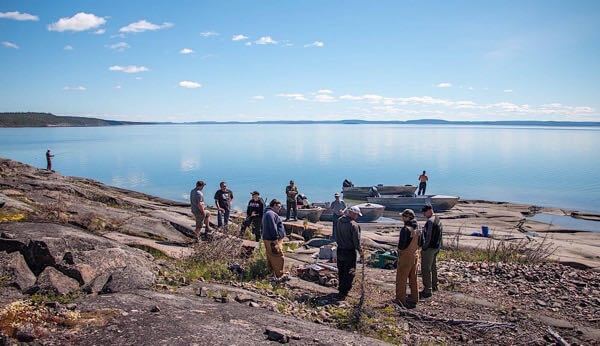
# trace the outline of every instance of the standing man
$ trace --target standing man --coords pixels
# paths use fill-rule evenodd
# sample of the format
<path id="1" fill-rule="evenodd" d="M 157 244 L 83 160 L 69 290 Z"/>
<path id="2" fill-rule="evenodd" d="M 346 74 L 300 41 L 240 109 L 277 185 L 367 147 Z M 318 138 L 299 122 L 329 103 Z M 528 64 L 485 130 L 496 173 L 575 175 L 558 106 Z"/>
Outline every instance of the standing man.
<path id="1" fill-rule="evenodd" d="M 231 203 L 234 197 L 232 191 L 227 188 L 227 185 L 223 180 L 220 184 L 220 189 L 215 193 L 214 197 L 216 206 L 218 210 L 217 218 L 218 220 L 218 227 L 226 226 L 228 225 L 231 207 Z"/>
<path id="2" fill-rule="evenodd" d="M 425 195 L 426 187 L 428 179 L 428 176 L 426 175 L 426 171 L 422 171 L 424 172 L 419 176 L 419 184 L 418 191 L 417 195 Z"/>
<path id="3" fill-rule="evenodd" d="M 196 241 L 199 241 L 201 229 L 203 224 L 205 225 L 205 234 L 211 233 L 210 232 L 209 218 L 210 214 L 204 203 L 204 196 L 202 190 L 205 185 L 204 181 L 197 181 L 195 188 L 191 190 L 190 195 L 191 210 L 194 215 L 196 224 L 195 225 L 195 229 Z"/>
<path id="4" fill-rule="evenodd" d="M 242 224 L 240 233 L 243 237 L 245 231 L 247 227 L 252 226 L 252 230 L 254 235 L 257 242 L 259 242 L 261 238 L 261 232 L 262 220 L 264 209 L 264 203 L 260 196 L 259 191 L 255 191 L 251 193 L 252 199 L 248 202 L 247 211 L 247 216 Z"/>
<path id="5" fill-rule="evenodd" d="M 298 190 L 293 180 L 290 180 L 289 184 L 286 188 L 286 217 L 285 221 L 289 221 L 292 209 L 293 209 L 293 217 L 294 221 L 297 221 L 297 205 L 296 198 L 298 194 Z"/>
<path id="6" fill-rule="evenodd" d="M 284 226 L 278 213 L 281 208 L 281 203 L 277 199 L 273 199 L 264 213 L 262 220 L 262 234 L 265 247 L 268 264 L 269 269 L 273 274 L 278 279 L 283 277 L 284 260 L 283 247 L 283 239 L 286 235 Z"/>
<path id="7" fill-rule="evenodd" d="M 352 287 L 353 282 L 355 275 L 356 268 L 357 250 L 360 254 L 361 261 L 364 261 L 364 254 L 360 244 L 360 234 L 361 230 L 356 221 L 362 215 L 360 210 L 356 205 L 346 209 L 346 214 L 338 219 L 336 238 L 337 246 L 337 262 L 339 279 L 338 296 L 339 300 L 344 300 L 347 296 Z"/>
<path id="8" fill-rule="evenodd" d="M 427 298 L 432 296 L 432 291 L 437 291 L 438 287 L 437 270 L 437 257 L 442 245 L 442 240 L 443 226 L 438 216 L 435 214 L 431 205 L 425 205 L 422 209 L 423 214 L 427 220 L 423 228 L 423 241 L 421 253 L 421 264 L 423 285 L 424 287 L 419 296 L 422 298 Z"/>
<path id="9" fill-rule="evenodd" d="M 420 235 L 414 211 L 410 209 L 405 209 L 401 214 L 404 225 L 400 230 L 398 246 L 398 258 L 396 278 L 396 301 L 405 307 L 415 307 L 418 302 L 419 293 L 417 277 L 417 253 L 419 246 Z M 410 285 L 410 301 L 406 296 L 406 290 L 407 280 Z"/>
<path id="10" fill-rule="evenodd" d="M 340 194 L 336 192 L 334 195 L 335 200 L 330 204 L 330 210 L 331 208 L 333 214 L 332 218 L 332 234 L 331 239 L 336 240 L 337 222 L 338 219 L 342 216 L 345 209 L 346 209 L 346 205 L 344 201 L 340 199 Z"/>
<path id="11" fill-rule="evenodd" d="M 48 171 L 52 171 L 52 157 L 54 157 L 53 153 L 52 155 L 50 149 L 48 149 L 46 153 L 47 169 Z"/>

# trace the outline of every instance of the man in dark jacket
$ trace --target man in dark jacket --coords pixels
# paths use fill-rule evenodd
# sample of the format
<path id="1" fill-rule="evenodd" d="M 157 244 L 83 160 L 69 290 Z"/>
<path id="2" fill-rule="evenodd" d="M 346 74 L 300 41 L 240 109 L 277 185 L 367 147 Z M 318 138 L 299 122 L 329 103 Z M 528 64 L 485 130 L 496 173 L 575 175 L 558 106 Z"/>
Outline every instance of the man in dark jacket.
<path id="1" fill-rule="evenodd" d="M 344 300 L 351 289 L 355 275 L 356 267 L 357 251 L 360 253 L 361 261 L 364 261 L 364 254 L 361 248 L 360 241 L 360 234 L 361 230 L 356 221 L 362 215 L 359 207 L 354 206 L 347 209 L 344 216 L 340 217 L 338 221 L 336 236 L 337 248 L 337 262 L 339 281 L 339 299 Z"/>
<path id="2" fill-rule="evenodd" d="M 51 152 L 49 148 L 46 153 L 47 169 L 48 171 L 52 171 L 52 159 L 54 156 Z"/>
<path id="3" fill-rule="evenodd" d="M 224 181 L 220 183 L 220 189 L 216 192 L 214 196 L 215 202 L 216 207 L 218 211 L 217 215 L 218 227 L 227 226 L 229 221 L 231 206 L 234 197 L 232 191 L 227 188 L 227 184 Z"/>
<path id="4" fill-rule="evenodd" d="M 269 268 L 276 278 L 281 278 L 283 275 L 284 262 L 283 247 L 283 239 L 286 235 L 282 221 L 278 214 L 282 203 L 275 199 L 273 199 L 264 213 L 262 220 L 262 234 Z"/>
<path id="5" fill-rule="evenodd" d="M 253 191 L 251 200 L 248 203 L 246 214 L 247 214 L 246 218 L 242 224 L 240 233 L 243 235 L 247 227 L 252 226 L 252 230 L 254 235 L 257 242 L 261 240 L 261 232 L 262 220 L 264 209 L 264 203 L 260 196 L 259 191 Z"/>
<path id="6" fill-rule="evenodd" d="M 442 246 L 442 238 L 443 226 L 439 218 L 435 214 L 431 205 L 425 205 L 422 209 L 423 214 L 427 219 L 427 220 L 423 228 L 423 241 L 421 253 L 421 265 L 423 285 L 424 287 L 420 294 L 420 298 L 427 298 L 432 296 L 432 291 L 437 291 L 438 287 L 437 270 L 437 256 Z"/>

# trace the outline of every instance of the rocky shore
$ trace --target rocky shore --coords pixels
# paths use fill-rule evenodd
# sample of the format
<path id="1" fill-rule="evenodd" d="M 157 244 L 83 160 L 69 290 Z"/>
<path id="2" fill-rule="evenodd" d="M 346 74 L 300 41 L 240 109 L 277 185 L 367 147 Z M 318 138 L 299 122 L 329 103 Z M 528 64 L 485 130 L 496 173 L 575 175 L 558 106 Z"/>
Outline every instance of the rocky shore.
<path id="1" fill-rule="evenodd" d="M 400 309 L 393 302 L 395 271 L 365 267 L 365 292 L 356 284 L 349 300 L 340 303 L 331 298 L 335 289 L 294 277 L 287 284 L 272 283 L 261 277 L 259 250 L 254 242 L 237 238 L 237 226 L 222 230 L 211 243 L 192 245 L 193 220 L 188 205 L 105 185 L 89 179 L 64 176 L 0 158 L 0 234 L 0 345 L 30 342 L 52 345 L 85 344 L 266 344 L 271 343 L 372 345 L 389 343 L 510 344 L 600 344 L 600 233 L 578 232 L 525 219 L 534 212 L 564 214 L 560 209 L 481 201 L 464 201 L 442 216 L 445 227 L 445 248 L 440 258 L 441 290 L 412 310 Z M 396 224 L 363 224 L 363 241 L 369 250 L 394 247 L 398 236 Z M 286 266 L 293 275 L 301 264 L 312 263 L 317 248 L 296 247 L 303 241 L 289 241 Z M 491 227 L 492 238 L 470 236 L 483 225 Z M 327 232 L 328 223 L 308 226 L 316 232 Z M 359 312 L 355 306 L 362 294 L 366 302 Z M 235 214 L 232 221 L 239 223 L 243 215 Z M 290 229 L 304 226 L 288 224 Z"/>

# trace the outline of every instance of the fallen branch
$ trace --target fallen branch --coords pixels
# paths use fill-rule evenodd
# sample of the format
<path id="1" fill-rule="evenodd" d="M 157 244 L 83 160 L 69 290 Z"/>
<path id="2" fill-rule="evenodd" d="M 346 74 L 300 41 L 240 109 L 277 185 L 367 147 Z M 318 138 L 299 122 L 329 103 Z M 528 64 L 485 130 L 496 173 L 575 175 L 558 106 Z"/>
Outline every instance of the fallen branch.
<path id="1" fill-rule="evenodd" d="M 514 329 L 515 325 L 512 323 L 498 322 L 479 320 L 468 320 L 456 319 L 440 318 L 427 315 L 407 310 L 399 306 L 396 306 L 396 310 L 403 316 L 415 319 L 422 321 L 433 322 L 441 323 L 453 326 L 463 326 L 478 329 L 508 328 Z"/>
<path id="2" fill-rule="evenodd" d="M 563 346 L 570 346 L 570 344 L 566 341 L 555 331 L 550 327 L 549 326 L 547 330 L 550 335 L 554 338 L 558 345 Z"/>

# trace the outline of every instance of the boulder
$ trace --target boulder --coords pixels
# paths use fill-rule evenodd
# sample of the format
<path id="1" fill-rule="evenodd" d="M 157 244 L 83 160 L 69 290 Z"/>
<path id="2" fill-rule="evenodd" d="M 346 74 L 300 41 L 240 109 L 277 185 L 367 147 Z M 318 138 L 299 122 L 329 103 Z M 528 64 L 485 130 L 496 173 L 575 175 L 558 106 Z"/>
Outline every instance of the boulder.
<path id="1" fill-rule="evenodd" d="M 9 284 L 14 286 L 24 292 L 30 289 L 36 282 L 36 277 L 31 271 L 22 255 L 18 252 L 14 252 L 10 254 L 2 254 L 2 268 L 0 268 L 0 272 L 9 277 Z"/>
<path id="2" fill-rule="evenodd" d="M 63 274 L 54 268 L 52 267 L 46 267 L 42 273 L 38 277 L 35 287 L 35 292 L 48 293 L 52 294 L 65 295 L 73 292 L 79 289 L 79 285 L 77 281 Z"/>
<path id="3" fill-rule="evenodd" d="M 125 267 L 114 271 L 110 276 L 100 292 L 102 294 L 128 291 L 148 288 L 154 284 L 156 278 L 154 273 L 145 268 L 132 265 L 129 265 Z"/>

